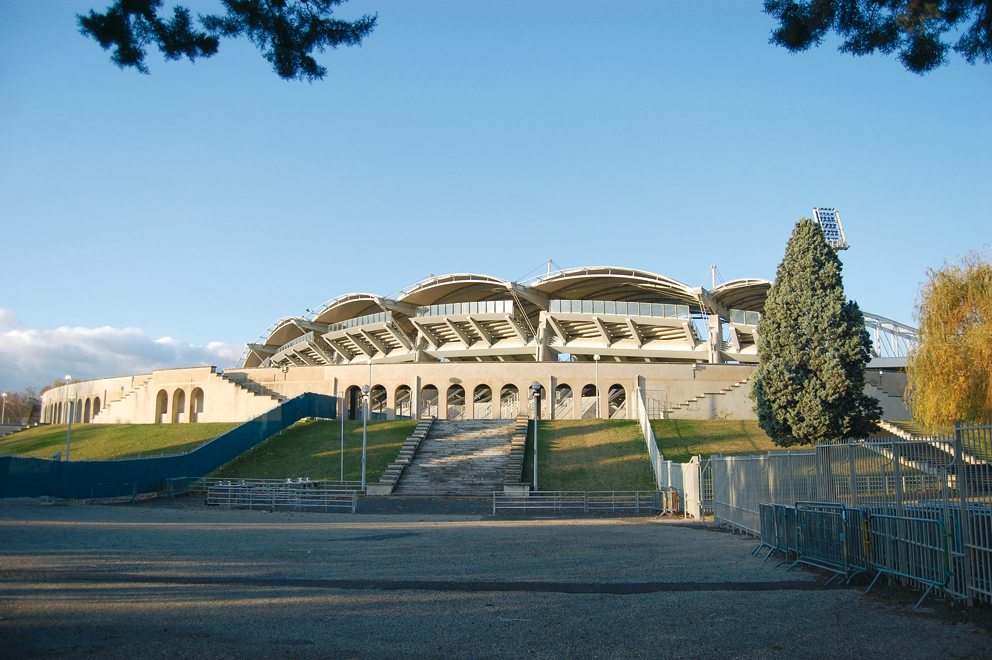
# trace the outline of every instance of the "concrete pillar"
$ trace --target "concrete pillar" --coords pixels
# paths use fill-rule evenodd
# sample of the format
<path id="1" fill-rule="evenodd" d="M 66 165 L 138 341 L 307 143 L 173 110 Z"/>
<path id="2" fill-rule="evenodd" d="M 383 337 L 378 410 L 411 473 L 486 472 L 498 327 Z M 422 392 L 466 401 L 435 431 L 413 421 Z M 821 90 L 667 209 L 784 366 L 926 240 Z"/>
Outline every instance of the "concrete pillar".
<path id="1" fill-rule="evenodd" d="M 422 415 L 421 386 L 422 386 L 421 377 L 417 376 L 415 379 L 415 383 L 411 393 L 412 395 L 412 416 L 416 419 L 420 419 Z"/>
<path id="2" fill-rule="evenodd" d="M 555 415 L 556 403 L 556 396 L 555 391 L 558 384 L 558 379 L 554 376 L 549 376 L 549 387 L 547 395 L 548 401 L 548 406 L 547 419 L 552 420 L 556 419 Z"/>
<path id="3" fill-rule="evenodd" d="M 468 384 L 463 383 L 462 385 L 465 390 L 465 419 L 475 419 L 474 400 L 474 389 L 479 385 L 470 383 Z"/>
<path id="4" fill-rule="evenodd" d="M 395 388 L 386 387 L 386 419 L 393 422 L 396 418 L 395 399 Z"/>
<path id="5" fill-rule="evenodd" d="M 709 363 L 718 364 L 722 363 L 721 347 L 722 343 L 722 322 L 718 314 L 713 313 L 708 318 Z"/>

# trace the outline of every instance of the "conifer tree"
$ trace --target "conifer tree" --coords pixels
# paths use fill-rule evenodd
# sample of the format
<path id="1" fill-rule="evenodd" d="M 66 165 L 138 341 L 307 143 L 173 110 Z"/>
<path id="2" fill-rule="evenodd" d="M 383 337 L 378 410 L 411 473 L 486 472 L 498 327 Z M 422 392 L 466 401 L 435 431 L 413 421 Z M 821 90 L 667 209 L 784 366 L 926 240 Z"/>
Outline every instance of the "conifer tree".
<path id="1" fill-rule="evenodd" d="M 871 357 L 871 339 L 864 326 L 863 314 L 856 303 L 845 299 L 841 275 L 841 263 L 836 253 L 828 244 L 819 225 L 811 220 L 803 219 L 796 224 L 766 301 L 763 315 L 758 326 L 758 347 L 759 365 L 754 373 L 751 396 L 756 402 L 755 410 L 761 427 L 777 445 L 784 447 L 865 437 L 876 430 L 881 411 L 877 400 L 864 393 L 864 370 Z"/>

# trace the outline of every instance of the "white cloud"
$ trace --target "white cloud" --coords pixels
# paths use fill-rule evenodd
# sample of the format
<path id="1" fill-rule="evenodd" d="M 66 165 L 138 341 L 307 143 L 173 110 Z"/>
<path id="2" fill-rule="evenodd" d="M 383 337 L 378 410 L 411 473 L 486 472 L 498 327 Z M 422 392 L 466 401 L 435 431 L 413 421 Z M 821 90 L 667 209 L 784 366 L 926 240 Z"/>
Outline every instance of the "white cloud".
<path id="1" fill-rule="evenodd" d="M 97 328 L 63 327 L 52 330 L 27 329 L 7 310 L 0 310 L 0 389 L 17 390 L 30 386 L 40 388 L 67 374 L 83 380 L 102 377 L 146 373 L 154 369 L 208 365 L 233 367 L 244 349 L 244 345 L 224 342 L 211 342 L 205 346 L 196 346 L 169 337 L 153 340 L 139 328 Z"/>
<path id="2" fill-rule="evenodd" d="M 11 311 L 0 307 L 0 330 L 12 330 L 23 329 L 25 326 Z"/>

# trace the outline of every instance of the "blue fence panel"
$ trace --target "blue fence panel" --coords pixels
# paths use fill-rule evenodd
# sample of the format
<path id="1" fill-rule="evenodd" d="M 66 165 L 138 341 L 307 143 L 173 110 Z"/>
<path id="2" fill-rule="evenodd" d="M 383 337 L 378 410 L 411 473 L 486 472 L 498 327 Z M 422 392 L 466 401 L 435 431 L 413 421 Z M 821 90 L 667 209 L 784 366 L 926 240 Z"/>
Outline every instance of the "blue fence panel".
<path id="1" fill-rule="evenodd" d="M 28 497 L 53 496 L 62 499 L 106 498 L 162 491 L 164 480 L 177 477 L 198 478 L 208 474 L 264 440 L 307 417 L 335 418 L 337 405 L 334 397 L 312 393 L 305 393 L 183 455 L 108 461 L 89 461 L 63 462 L 38 458 L 0 457 L 0 497 Z"/>

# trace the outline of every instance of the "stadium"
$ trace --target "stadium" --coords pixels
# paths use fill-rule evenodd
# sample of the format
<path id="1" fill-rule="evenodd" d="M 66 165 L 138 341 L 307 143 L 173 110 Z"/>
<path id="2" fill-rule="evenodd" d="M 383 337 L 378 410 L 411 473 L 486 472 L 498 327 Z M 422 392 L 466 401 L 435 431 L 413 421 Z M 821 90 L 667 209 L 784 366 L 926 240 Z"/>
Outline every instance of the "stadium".
<path id="1" fill-rule="evenodd" d="M 645 270 L 616 267 L 585 267 L 553 270 L 528 280 L 512 282 L 492 276 L 462 273 L 428 277 L 391 294 L 353 293 L 335 297 L 306 315 L 280 318 L 248 345 L 235 368 L 193 367 L 73 383 L 44 393 L 41 421 L 88 423 L 179 423 L 247 421 L 306 391 L 337 396 L 345 419 L 360 419 L 364 411 L 363 386 L 368 386 L 370 418 L 508 419 L 533 410 L 532 382 L 541 383 L 541 419 L 630 418 L 634 388 L 641 390 L 650 418 L 754 419 L 748 385 L 757 360 L 757 327 L 771 282 L 761 279 L 740 279 L 696 288 Z M 885 419 L 910 419 L 902 394 L 907 351 L 916 340 L 916 329 L 866 313 L 866 325 L 875 342 L 867 389 L 882 402 Z"/>

